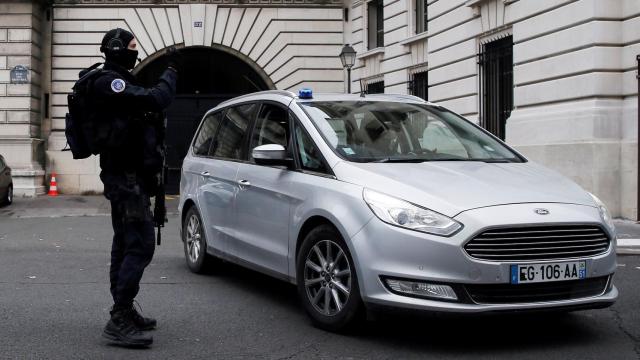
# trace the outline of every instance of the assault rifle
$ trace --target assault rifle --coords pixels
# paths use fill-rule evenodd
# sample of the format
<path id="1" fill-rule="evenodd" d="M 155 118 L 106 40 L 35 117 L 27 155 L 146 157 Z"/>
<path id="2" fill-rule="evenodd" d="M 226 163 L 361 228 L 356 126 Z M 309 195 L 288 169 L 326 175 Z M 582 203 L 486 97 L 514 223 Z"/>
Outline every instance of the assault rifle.
<path id="1" fill-rule="evenodd" d="M 166 159 L 166 133 L 167 119 L 165 113 L 161 113 L 156 116 L 162 116 L 161 121 L 159 121 L 157 131 L 159 151 L 162 156 L 162 166 L 160 172 L 156 175 L 157 179 L 157 184 L 155 196 L 154 215 L 154 223 L 157 228 L 157 245 L 161 245 L 161 228 L 165 226 L 165 224 L 168 220 L 165 199 L 166 192 L 165 189 L 165 175 L 167 170 Z"/>

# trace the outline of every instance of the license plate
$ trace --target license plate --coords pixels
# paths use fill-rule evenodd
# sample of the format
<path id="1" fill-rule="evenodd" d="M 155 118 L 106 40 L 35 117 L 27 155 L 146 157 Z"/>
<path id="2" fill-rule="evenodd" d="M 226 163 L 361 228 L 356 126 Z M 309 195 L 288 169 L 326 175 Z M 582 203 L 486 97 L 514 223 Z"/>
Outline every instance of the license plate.
<path id="1" fill-rule="evenodd" d="M 515 265 L 511 265 L 510 269 L 511 273 L 511 284 L 534 283 L 582 279 L 586 278 L 586 261 L 577 261 L 575 262 L 549 263 L 537 264 Z"/>

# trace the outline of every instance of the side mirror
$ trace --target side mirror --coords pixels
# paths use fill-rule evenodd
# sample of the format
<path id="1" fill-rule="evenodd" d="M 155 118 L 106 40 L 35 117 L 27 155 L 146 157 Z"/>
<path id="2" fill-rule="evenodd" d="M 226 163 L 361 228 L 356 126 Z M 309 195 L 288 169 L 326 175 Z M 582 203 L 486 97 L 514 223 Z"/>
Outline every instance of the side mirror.
<path id="1" fill-rule="evenodd" d="M 285 148 L 281 145 L 277 144 L 266 144 L 255 147 L 252 151 L 252 156 L 256 164 L 260 165 L 275 166 L 284 166 L 291 167 L 293 164 L 293 160 L 287 156 L 287 152 Z"/>

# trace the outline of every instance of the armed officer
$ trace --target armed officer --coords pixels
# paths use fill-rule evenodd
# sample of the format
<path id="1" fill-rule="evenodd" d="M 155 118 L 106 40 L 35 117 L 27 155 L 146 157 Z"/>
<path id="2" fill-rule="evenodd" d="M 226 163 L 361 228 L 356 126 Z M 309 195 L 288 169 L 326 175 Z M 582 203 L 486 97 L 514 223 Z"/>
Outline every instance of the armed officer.
<path id="1" fill-rule="evenodd" d="M 147 331 L 155 328 L 157 320 L 141 316 L 134 306 L 134 300 L 139 290 L 139 284 L 145 269 L 152 259 L 155 248 L 154 225 L 150 207 L 150 199 L 156 192 L 163 169 L 164 151 L 160 139 L 160 134 L 164 126 L 163 110 L 169 106 L 175 95 L 180 56 L 174 48 L 168 52 L 168 66 L 154 87 L 144 88 L 130 72 L 138 58 L 137 43 L 133 33 L 119 28 L 108 31 L 103 38 L 100 50 L 105 54 L 106 61 L 100 75 L 94 80 L 89 93 L 94 108 L 101 122 L 109 125 L 107 147 L 100 153 L 101 179 L 104 185 L 104 195 L 111 203 L 112 224 L 114 232 L 111 254 L 110 277 L 110 289 L 114 303 L 109 320 L 102 335 L 115 344 L 126 346 L 149 346 L 154 340 Z"/>

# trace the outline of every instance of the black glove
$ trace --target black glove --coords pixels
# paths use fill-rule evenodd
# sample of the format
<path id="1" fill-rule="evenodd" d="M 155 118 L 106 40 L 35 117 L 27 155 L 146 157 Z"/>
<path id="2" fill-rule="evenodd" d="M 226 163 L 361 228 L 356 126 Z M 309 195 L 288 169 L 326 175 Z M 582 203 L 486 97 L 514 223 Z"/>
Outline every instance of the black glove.
<path id="1" fill-rule="evenodd" d="M 183 57 L 180 51 L 174 46 L 173 46 L 169 48 L 168 49 L 166 53 L 168 67 L 170 67 L 177 71 L 181 71 L 183 64 Z"/>

